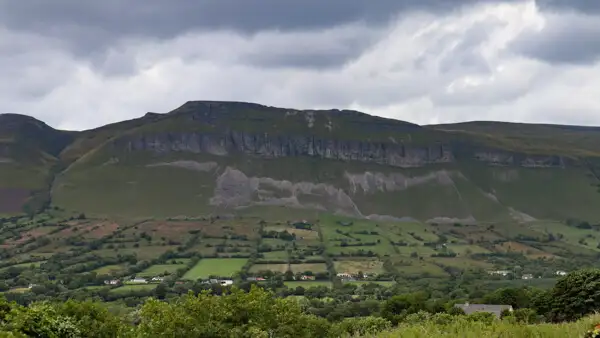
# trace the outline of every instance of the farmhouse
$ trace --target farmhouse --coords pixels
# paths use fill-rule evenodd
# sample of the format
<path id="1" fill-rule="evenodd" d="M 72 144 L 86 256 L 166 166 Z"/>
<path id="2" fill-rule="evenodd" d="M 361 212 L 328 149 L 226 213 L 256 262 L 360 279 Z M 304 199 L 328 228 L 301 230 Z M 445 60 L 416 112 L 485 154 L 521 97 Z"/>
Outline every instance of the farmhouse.
<path id="1" fill-rule="evenodd" d="M 567 272 L 559 270 L 558 272 L 557 270 L 555 274 L 559 276 L 563 276 L 567 275 Z"/>
<path id="2" fill-rule="evenodd" d="M 525 280 L 533 279 L 534 278 L 532 274 L 524 274 L 523 276 L 522 274 L 522 279 Z"/>
<path id="3" fill-rule="evenodd" d="M 157 277 L 153 277 L 152 280 L 154 282 L 160 282 L 164 281 L 164 277 L 158 276 Z"/>
<path id="4" fill-rule="evenodd" d="M 506 270 L 497 270 L 495 271 L 488 271 L 488 274 L 493 275 L 497 275 L 506 276 L 511 273 L 510 271 Z"/>
<path id="5" fill-rule="evenodd" d="M 119 280 L 115 279 L 113 280 L 106 280 L 105 279 L 104 284 L 109 285 L 117 285 L 121 282 Z"/>
<path id="6" fill-rule="evenodd" d="M 214 279 L 210 279 L 206 281 L 201 282 L 204 284 L 219 284 L 223 286 L 233 285 L 233 280 L 222 280 Z"/>
<path id="7" fill-rule="evenodd" d="M 144 278 L 143 278 L 137 277 L 139 278 L 134 278 L 129 281 L 130 283 L 139 284 L 143 284 L 148 283 L 146 279 Z"/>
<path id="8" fill-rule="evenodd" d="M 503 311 L 507 311 L 512 312 L 513 310 L 512 306 L 508 305 L 499 305 L 477 304 L 472 304 L 466 303 L 464 304 L 457 304 L 454 306 L 461 309 L 468 315 L 477 312 L 486 312 L 491 313 L 498 318 L 500 318 Z"/>
<path id="9" fill-rule="evenodd" d="M 340 278 L 347 279 L 354 277 L 349 273 L 338 273 L 336 276 Z"/>

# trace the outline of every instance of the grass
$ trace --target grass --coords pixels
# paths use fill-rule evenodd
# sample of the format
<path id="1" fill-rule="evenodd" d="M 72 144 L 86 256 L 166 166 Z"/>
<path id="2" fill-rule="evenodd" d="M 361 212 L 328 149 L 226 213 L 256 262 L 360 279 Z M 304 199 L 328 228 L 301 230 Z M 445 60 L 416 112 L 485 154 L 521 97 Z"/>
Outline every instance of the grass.
<path id="1" fill-rule="evenodd" d="M 302 264 L 292 264 L 290 265 L 292 272 L 297 273 L 302 273 L 308 271 L 310 271 L 314 273 L 324 272 L 328 271 L 327 270 L 326 264 L 322 263 L 306 263 Z"/>
<path id="2" fill-rule="evenodd" d="M 361 286 L 363 285 L 367 285 L 373 283 L 388 287 L 395 285 L 397 283 L 394 281 L 353 281 L 349 282 L 345 282 L 344 284 L 349 284 Z"/>
<path id="3" fill-rule="evenodd" d="M 335 261 L 334 264 L 335 270 L 339 273 L 348 273 L 355 274 L 359 272 L 368 273 L 378 274 L 384 272 L 383 266 L 383 262 L 376 260 L 372 259 L 368 260 L 345 260 Z"/>
<path id="4" fill-rule="evenodd" d="M 299 286 L 306 288 L 322 286 L 330 287 L 332 286 L 330 281 L 287 281 L 283 283 L 289 288 L 295 288 Z"/>
<path id="5" fill-rule="evenodd" d="M 453 338 L 457 337 L 464 338 L 481 338 L 485 337 L 504 338 L 532 338 L 536 337 L 559 338 L 582 337 L 587 330 L 591 329 L 594 325 L 600 321 L 600 315 L 588 317 L 576 322 L 556 324 L 538 324 L 534 325 L 512 324 L 505 321 L 496 321 L 490 325 L 479 322 L 469 322 L 465 320 L 457 320 L 447 325 L 440 325 L 435 323 L 429 322 L 405 325 L 387 332 L 379 333 L 370 337 L 393 338 L 419 338 L 440 337 Z"/>
<path id="6" fill-rule="evenodd" d="M 202 259 L 191 269 L 183 276 L 183 279 L 191 280 L 206 279 L 210 276 L 213 275 L 221 277 L 231 277 L 236 272 L 240 271 L 242 267 L 247 263 L 247 259 L 239 258 L 213 258 L 211 259 Z"/>
<path id="7" fill-rule="evenodd" d="M 145 270 L 137 274 L 137 276 L 144 277 L 148 277 L 161 276 L 167 274 L 173 274 L 178 270 L 186 266 L 182 264 L 158 264 L 151 266 Z"/>
<path id="8" fill-rule="evenodd" d="M 31 266 L 38 267 L 46 261 L 38 261 L 36 262 L 22 263 L 9 266 L 5 267 L 0 269 L 0 271 L 6 270 L 10 268 L 30 268 Z"/>
<path id="9" fill-rule="evenodd" d="M 288 269 L 289 265 L 287 264 L 254 264 L 250 269 L 251 274 L 252 273 L 257 273 L 261 271 L 269 271 L 285 273 Z"/>
<path id="10" fill-rule="evenodd" d="M 118 273 L 124 270 L 125 268 L 124 266 L 120 265 L 107 265 L 93 270 L 93 272 L 95 272 L 99 275 L 109 275 L 114 273 Z"/>
<path id="11" fill-rule="evenodd" d="M 132 292 L 133 291 L 140 291 L 153 290 L 159 285 L 157 284 L 131 284 L 127 285 L 124 285 L 120 287 L 113 289 L 110 290 L 110 293 L 115 293 L 115 294 Z"/>
<path id="12" fill-rule="evenodd" d="M 273 251 L 269 252 L 266 252 L 262 253 L 264 257 L 263 259 L 266 260 L 287 260 L 288 258 L 288 253 L 285 251 Z"/>

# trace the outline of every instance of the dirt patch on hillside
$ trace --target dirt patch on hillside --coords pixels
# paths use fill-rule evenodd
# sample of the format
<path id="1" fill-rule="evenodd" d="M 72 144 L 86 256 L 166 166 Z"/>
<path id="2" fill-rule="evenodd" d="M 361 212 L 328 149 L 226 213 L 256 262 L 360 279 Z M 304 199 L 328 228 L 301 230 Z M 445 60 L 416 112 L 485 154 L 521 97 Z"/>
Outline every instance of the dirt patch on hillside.
<path id="1" fill-rule="evenodd" d="M 153 240 L 157 240 L 161 239 L 170 240 L 178 242 L 183 242 L 193 234 L 189 233 L 195 230 L 202 231 L 208 224 L 208 222 L 182 221 L 150 221 L 138 225 L 132 228 L 127 229 L 124 233 L 125 236 L 138 236 L 145 233 L 153 238 Z"/>
<path id="2" fill-rule="evenodd" d="M 289 227 L 277 226 L 268 226 L 270 227 L 265 227 L 264 231 L 276 231 L 281 232 L 286 231 L 291 234 L 295 234 L 297 239 L 305 239 L 309 240 L 314 239 L 318 239 L 318 232 L 313 230 L 299 229 Z"/>
<path id="3" fill-rule="evenodd" d="M 24 206 L 31 194 L 31 191 L 26 189 L 12 188 L 0 188 L 0 214 L 10 214 L 22 212 Z"/>
<path id="4" fill-rule="evenodd" d="M 102 238 L 106 236 L 110 235 L 119 229 L 119 224 L 111 222 L 105 222 L 99 223 L 89 225 L 88 228 L 89 230 L 84 235 L 85 238 L 96 239 Z"/>
<path id="5" fill-rule="evenodd" d="M 530 258 L 551 258 L 555 257 L 554 255 L 519 242 L 510 241 L 499 244 L 495 245 L 494 248 L 496 251 L 508 253 L 509 252 L 514 252 L 521 253 L 525 255 Z"/>
<path id="6" fill-rule="evenodd" d="M 7 241 L 7 244 L 12 245 L 17 245 L 36 238 L 46 235 L 51 231 L 56 229 L 56 227 L 41 227 L 33 229 L 27 231 L 20 234 L 21 236 L 19 239 Z"/>

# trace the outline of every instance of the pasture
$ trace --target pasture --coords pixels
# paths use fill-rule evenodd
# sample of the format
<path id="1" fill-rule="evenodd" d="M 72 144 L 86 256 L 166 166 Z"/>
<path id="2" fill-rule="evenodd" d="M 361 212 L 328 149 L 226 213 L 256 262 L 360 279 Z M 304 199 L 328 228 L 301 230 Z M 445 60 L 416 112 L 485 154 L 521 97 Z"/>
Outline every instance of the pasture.
<path id="1" fill-rule="evenodd" d="M 210 258 L 201 260 L 183 276 L 183 279 L 191 280 L 206 279 L 210 276 L 227 277 L 231 277 L 236 272 L 240 271 L 242 267 L 247 263 L 247 259 L 243 258 Z"/>

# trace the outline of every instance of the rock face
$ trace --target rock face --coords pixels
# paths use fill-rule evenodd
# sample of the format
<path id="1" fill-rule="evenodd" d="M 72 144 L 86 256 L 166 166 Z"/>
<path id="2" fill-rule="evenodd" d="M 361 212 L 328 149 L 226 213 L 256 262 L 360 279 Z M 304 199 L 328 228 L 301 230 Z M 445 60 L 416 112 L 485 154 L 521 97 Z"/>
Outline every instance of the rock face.
<path id="1" fill-rule="evenodd" d="M 249 177 L 238 169 L 227 167 L 217 179 L 213 197 L 209 200 L 211 205 L 232 208 L 248 207 L 254 205 L 270 205 L 327 210 L 340 214 L 362 217 L 362 215 L 353 201 L 343 190 L 329 184 L 306 182 L 292 182 L 285 180 L 278 180 L 266 177 Z"/>
<path id="2" fill-rule="evenodd" d="M 491 165 L 497 165 L 502 166 L 515 165 L 525 167 L 563 167 L 566 165 L 566 161 L 563 157 L 559 156 L 528 155 L 495 151 L 478 151 L 473 154 L 474 158 L 480 161 L 485 162 Z"/>
<path id="3" fill-rule="evenodd" d="M 176 152 L 204 153 L 220 156 L 242 154 L 266 158 L 273 158 L 305 156 L 326 159 L 372 163 L 404 168 L 419 167 L 431 164 L 451 163 L 455 161 L 455 148 L 450 144 L 435 143 L 427 146 L 407 145 L 395 142 L 380 142 L 325 139 L 309 135 L 274 135 L 267 133 L 249 133 L 234 131 L 219 133 L 187 132 L 146 134 L 117 140 L 115 145 L 128 151 L 148 151 L 158 154 Z M 514 166 L 548 168 L 562 168 L 566 166 L 567 160 L 560 156 L 530 155 L 493 150 L 473 150 L 467 152 L 461 151 L 461 155 L 494 166 Z"/>
<path id="4" fill-rule="evenodd" d="M 453 183 L 450 173 L 444 170 L 432 172 L 422 176 L 408 177 L 400 173 L 392 173 L 387 175 L 379 172 L 367 172 L 359 174 L 345 172 L 346 178 L 350 184 L 350 190 L 353 194 L 360 190 L 364 193 L 389 192 L 405 190 L 410 187 L 431 182 L 436 182 L 441 185 L 452 185 Z"/>
<path id="5" fill-rule="evenodd" d="M 321 139 L 310 136 L 286 136 L 263 134 L 251 134 L 233 131 L 229 131 L 222 134 L 190 133 L 174 133 L 152 134 L 119 141 L 117 146 L 124 147 L 129 151 L 138 151 L 143 150 L 158 153 L 180 152 L 203 153 L 221 156 L 240 154 L 252 155 L 264 158 L 276 158 L 292 156 L 305 156 L 347 161 L 357 161 L 367 163 L 374 163 L 399 167 L 414 167 L 437 163 L 447 163 L 453 161 L 452 153 L 445 146 L 440 144 L 423 147 L 413 146 L 406 146 L 401 144 L 361 141 L 345 141 Z"/>
<path id="6" fill-rule="evenodd" d="M 147 115 L 148 123 L 154 126 L 144 131 L 123 136 L 113 141 L 116 147 L 130 151 L 148 151 L 158 154 L 177 152 L 204 153 L 220 156 L 244 154 L 262 158 L 305 157 L 379 164 L 403 168 L 419 167 L 431 164 L 451 163 L 465 158 L 496 166 L 514 165 L 528 167 L 565 167 L 565 159 L 559 156 L 514 153 L 485 142 L 477 138 L 466 139 L 447 133 L 405 122 L 381 118 L 354 111 L 326 110 L 296 110 L 264 106 L 253 103 L 197 101 L 187 103 L 170 113 L 161 116 Z"/>

